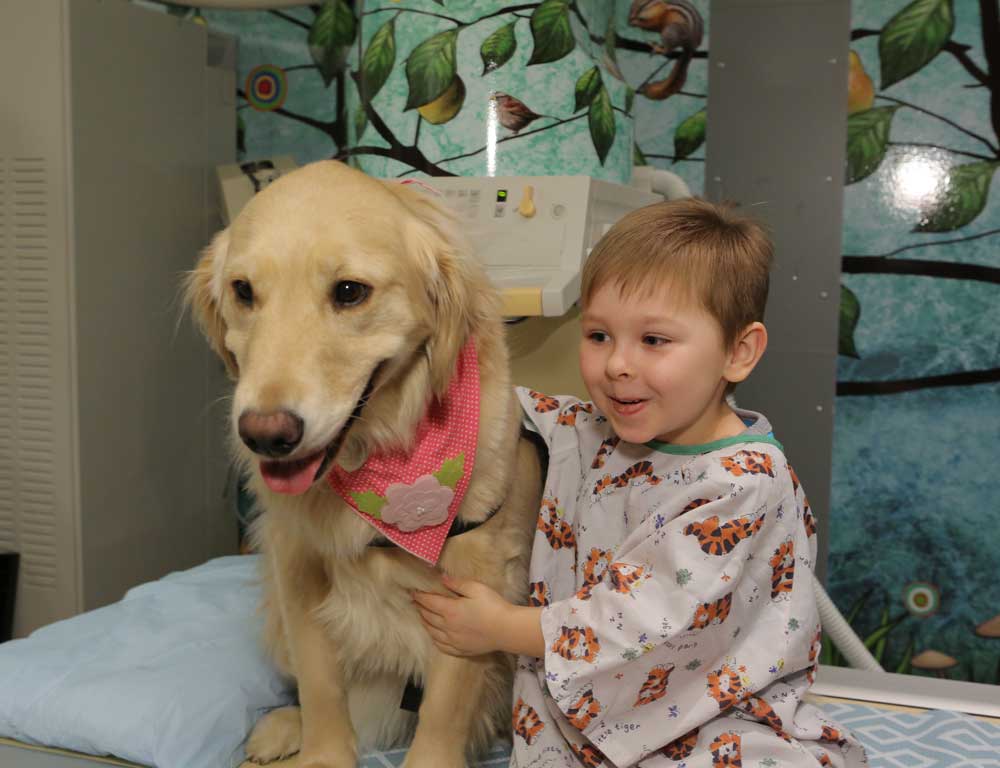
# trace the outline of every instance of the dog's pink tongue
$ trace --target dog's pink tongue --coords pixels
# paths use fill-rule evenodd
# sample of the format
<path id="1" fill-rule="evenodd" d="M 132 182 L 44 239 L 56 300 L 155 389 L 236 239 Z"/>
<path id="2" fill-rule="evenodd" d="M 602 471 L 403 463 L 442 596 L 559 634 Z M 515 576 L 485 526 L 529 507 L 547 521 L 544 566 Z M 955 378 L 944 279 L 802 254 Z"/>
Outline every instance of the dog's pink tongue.
<path id="1" fill-rule="evenodd" d="M 303 493 L 312 485 L 315 475 L 324 457 L 324 452 L 320 451 L 314 455 L 297 461 L 260 461 L 260 471 L 265 483 L 270 490 L 277 493 L 296 495 Z"/>

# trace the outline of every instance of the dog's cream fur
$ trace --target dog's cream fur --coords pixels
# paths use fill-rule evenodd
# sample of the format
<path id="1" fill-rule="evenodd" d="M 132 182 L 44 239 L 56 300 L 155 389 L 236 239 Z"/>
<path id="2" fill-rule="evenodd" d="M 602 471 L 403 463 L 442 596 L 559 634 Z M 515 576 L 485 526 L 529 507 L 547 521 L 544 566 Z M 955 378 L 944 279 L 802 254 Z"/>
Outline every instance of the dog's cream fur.
<path id="1" fill-rule="evenodd" d="M 300 705 L 271 712 L 257 724 L 246 746 L 250 760 L 265 762 L 295 754 L 298 765 L 353 768 L 358 750 L 396 745 L 413 733 L 406 768 L 460 768 L 469 752 L 488 745 L 510 723 L 510 659 L 500 654 L 464 659 L 443 655 L 431 644 L 409 595 L 413 589 L 442 591 L 438 570 L 485 582 L 514 602 L 524 600 L 529 549 L 540 488 L 538 461 L 531 446 L 519 438 L 520 411 L 509 384 L 506 349 L 497 299 L 480 267 L 469 256 L 452 220 L 428 194 L 410 186 L 379 182 L 334 161 L 324 161 L 285 175 L 253 198 L 229 228 L 216 236 L 189 277 L 186 294 L 199 324 L 236 381 L 232 412 L 235 453 L 253 473 L 252 489 L 263 509 L 253 534 L 262 556 L 267 648 L 280 667 L 297 681 Z M 460 349 L 470 336 L 476 340 L 481 382 L 480 426 L 475 467 L 458 517 L 480 522 L 499 506 L 499 511 L 479 527 L 448 540 L 437 570 L 397 548 L 368 547 L 376 533 L 321 480 L 297 497 L 271 492 L 260 477 L 257 457 L 236 439 L 236 422 L 245 409 L 268 414 L 287 409 L 300 415 L 305 424 L 303 439 L 289 461 L 327 447 L 347 422 L 372 373 L 381 362 L 370 401 L 348 431 L 336 460 L 348 470 L 359 466 L 371 451 L 409 445 L 429 399 L 446 391 Z M 330 297 L 334 283 L 348 279 L 372 286 L 368 300 L 353 308 L 336 307 Z M 398 708 L 404 684 L 412 675 L 426 689 L 418 718 Z M 236 279 L 252 284 L 253 307 L 242 306 L 233 296 Z"/>

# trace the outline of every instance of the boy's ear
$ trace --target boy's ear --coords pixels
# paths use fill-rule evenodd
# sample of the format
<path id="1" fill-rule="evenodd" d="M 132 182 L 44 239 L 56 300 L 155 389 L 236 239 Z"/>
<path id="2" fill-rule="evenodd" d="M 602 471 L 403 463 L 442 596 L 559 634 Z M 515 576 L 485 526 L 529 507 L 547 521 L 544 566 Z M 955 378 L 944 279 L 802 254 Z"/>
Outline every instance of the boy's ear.
<path id="1" fill-rule="evenodd" d="M 768 338 L 765 326 L 760 322 L 753 322 L 742 331 L 733 346 L 724 373 L 725 380 L 734 384 L 744 381 L 750 374 L 766 350 Z"/>

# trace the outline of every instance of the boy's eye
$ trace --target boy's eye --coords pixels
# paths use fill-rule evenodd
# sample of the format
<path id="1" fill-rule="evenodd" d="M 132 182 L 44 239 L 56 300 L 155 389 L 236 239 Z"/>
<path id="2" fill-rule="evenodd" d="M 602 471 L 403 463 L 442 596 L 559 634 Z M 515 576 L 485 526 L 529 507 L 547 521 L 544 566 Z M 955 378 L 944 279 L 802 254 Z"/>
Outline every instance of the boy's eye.
<path id="1" fill-rule="evenodd" d="M 598 331 L 593 331 L 586 334 L 586 338 L 592 341 L 600 343 L 607 340 L 608 336 L 604 332 Z"/>
<path id="2" fill-rule="evenodd" d="M 657 336 L 648 335 L 643 337 L 643 343 L 650 346 L 659 346 L 667 344 L 670 340 L 666 338 Z"/>

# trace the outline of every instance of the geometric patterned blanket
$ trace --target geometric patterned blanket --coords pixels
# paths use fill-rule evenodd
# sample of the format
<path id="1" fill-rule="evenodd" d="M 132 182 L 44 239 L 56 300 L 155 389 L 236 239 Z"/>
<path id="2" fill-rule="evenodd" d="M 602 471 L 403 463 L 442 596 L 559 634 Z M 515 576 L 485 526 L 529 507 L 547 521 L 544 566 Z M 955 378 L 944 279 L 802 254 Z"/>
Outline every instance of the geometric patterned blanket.
<path id="1" fill-rule="evenodd" d="M 1000 721 L 986 721 L 957 712 L 931 710 L 920 712 L 897 711 L 859 703 L 819 701 L 817 705 L 839 723 L 854 733 L 867 749 L 871 768 L 1000 768 Z M 406 753 L 405 748 L 383 752 L 370 753 L 359 760 L 358 768 L 400 768 Z M 510 752 L 504 747 L 497 747 L 475 764 L 474 768 L 507 768 Z"/>

